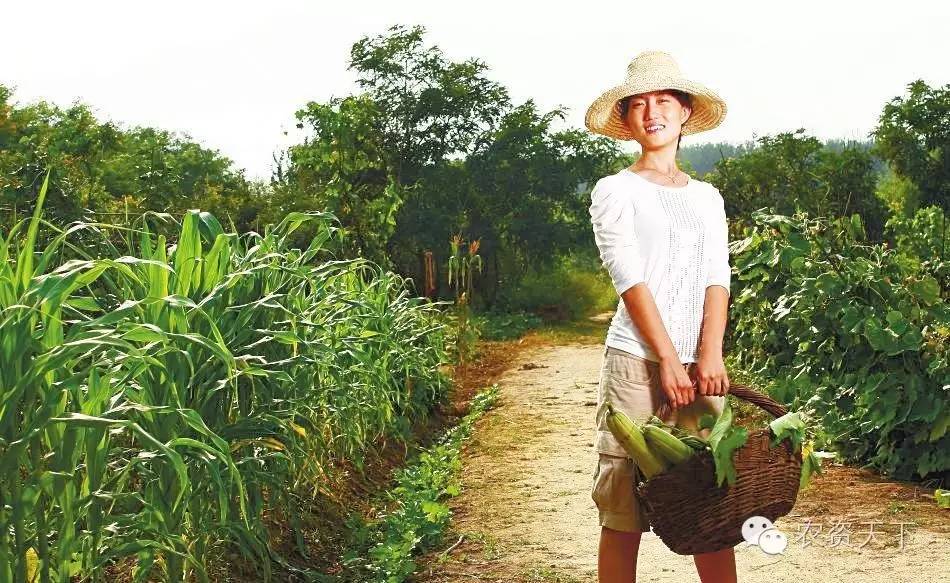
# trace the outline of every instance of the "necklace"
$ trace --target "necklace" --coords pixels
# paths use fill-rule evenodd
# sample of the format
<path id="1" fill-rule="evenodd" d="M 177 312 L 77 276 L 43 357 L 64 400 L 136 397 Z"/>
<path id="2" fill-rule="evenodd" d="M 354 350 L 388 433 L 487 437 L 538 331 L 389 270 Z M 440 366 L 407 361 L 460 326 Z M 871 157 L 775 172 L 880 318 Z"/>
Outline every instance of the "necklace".
<path id="1" fill-rule="evenodd" d="M 676 180 L 674 178 L 672 173 L 670 174 L 666 174 L 661 171 L 658 170 L 653 168 L 639 168 L 642 169 L 649 169 L 661 174 L 665 174 L 670 180 L 673 184 L 677 184 Z"/>

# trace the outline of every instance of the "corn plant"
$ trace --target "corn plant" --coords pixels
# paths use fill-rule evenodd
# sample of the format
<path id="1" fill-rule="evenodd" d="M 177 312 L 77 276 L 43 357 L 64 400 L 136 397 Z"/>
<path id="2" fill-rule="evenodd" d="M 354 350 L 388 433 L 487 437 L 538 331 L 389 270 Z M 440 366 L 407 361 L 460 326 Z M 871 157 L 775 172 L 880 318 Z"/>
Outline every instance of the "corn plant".
<path id="1" fill-rule="evenodd" d="M 296 212 L 262 235 L 227 233 L 212 215 L 196 211 L 185 214 L 173 245 L 152 227 L 175 222 L 168 215 L 148 214 L 126 227 L 81 223 L 55 232 L 42 252 L 36 252 L 45 183 L 32 219 L 15 227 L 0 246 L 0 583 L 38 581 L 100 580 L 105 569 L 130 564 L 134 580 L 209 581 L 208 558 L 230 545 L 252 559 L 267 580 L 273 560 L 291 569 L 269 546 L 263 516 L 278 509 L 294 524 L 299 499 L 327 487 L 329 469 L 342 460 L 361 467 L 368 446 L 387 437 L 405 438 L 410 423 L 444 396 L 447 383 L 437 368 L 445 361 L 444 334 L 435 306 L 408 295 L 406 281 L 364 260 L 332 260 L 326 247 L 338 232 L 329 214 Z M 306 250 L 289 247 L 290 236 L 303 224 L 314 224 L 316 234 Z M 72 242 L 82 232 L 83 246 Z"/>
<path id="2" fill-rule="evenodd" d="M 456 348 L 462 376 L 464 377 L 470 352 L 474 350 L 474 345 L 477 340 L 477 332 L 470 324 L 470 305 L 473 289 L 473 273 L 476 268 L 480 273 L 482 269 L 482 258 L 477 252 L 481 242 L 477 239 L 469 242 L 467 252 L 461 250 L 463 242 L 461 235 L 454 235 L 450 241 L 451 254 L 448 260 L 448 283 L 455 288 L 456 306 Z"/>

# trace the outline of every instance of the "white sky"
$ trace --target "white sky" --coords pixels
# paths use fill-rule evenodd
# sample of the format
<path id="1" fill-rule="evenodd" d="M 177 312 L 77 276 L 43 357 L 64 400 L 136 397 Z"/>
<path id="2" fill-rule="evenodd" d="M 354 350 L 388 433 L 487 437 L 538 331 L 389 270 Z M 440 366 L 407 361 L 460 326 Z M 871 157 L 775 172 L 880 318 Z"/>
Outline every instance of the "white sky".
<path id="1" fill-rule="evenodd" d="M 269 177 L 273 152 L 299 139 L 292 114 L 310 100 L 321 101 L 353 92 L 355 76 L 346 70 L 350 46 L 362 36 L 383 33 L 391 24 L 424 25 L 428 44 L 437 44 L 449 59 L 479 58 L 489 65 L 489 77 L 507 86 L 515 103 L 533 98 L 544 111 L 561 104 L 569 109 L 568 126 L 583 127 L 584 111 L 597 94 L 622 81 L 627 63 L 642 50 L 664 50 L 674 57 L 687 77 L 711 87 L 726 100 L 730 113 L 718 129 L 683 138 L 683 145 L 721 141 L 737 142 L 803 127 L 814 137 L 865 139 L 887 101 L 905 92 L 906 85 L 919 77 L 934 87 L 950 83 L 950 35 L 946 34 L 950 3 L 921 0 L 894 3 L 833 0 L 782 2 L 699 1 L 641 2 L 413 1 L 268 1 L 166 0 L 159 2 L 8 0 L 3 3 L 0 83 L 15 87 L 14 99 L 21 104 L 43 99 L 65 106 L 78 99 L 92 107 L 99 117 L 131 125 L 148 125 L 183 133 L 231 158 L 252 177 Z"/>

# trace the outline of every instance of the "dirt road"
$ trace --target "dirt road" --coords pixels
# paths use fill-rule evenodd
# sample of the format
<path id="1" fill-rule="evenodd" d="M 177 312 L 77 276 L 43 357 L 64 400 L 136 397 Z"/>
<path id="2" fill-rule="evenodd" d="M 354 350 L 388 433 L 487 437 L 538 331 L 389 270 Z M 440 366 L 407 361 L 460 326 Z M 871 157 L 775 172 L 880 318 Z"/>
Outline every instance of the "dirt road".
<path id="1" fill-rule="evenodd" d="M 444 547 L 422 559 L 419 581 L 438 583 L 471 581 L 526 582 L 596 582 L 596 558 L 599 530 L 596 509 L 589 495 L 596 456 L 592 446 L 594 406 L 603 345 L 570 343 L 561 345 L 538 345 L 524 350 L 497 380 L 503 391 L 499 405 L 481 420 L 463 458 L 463 493 L 452 501 L 454 522 Z M 888 581 L 930 583 L 947 580 L 950 511 L 938 509 L 926 492 L 912 485 L 881 479 L 871 472 L 832 465 L 802 493 L 793 514 L 775 523 L 790 541 L 784 555 L 766 555 L 760 548 L 743 544 L 736 549 L 739 580 L 775 583 Z M 698 581 L 691 557 L 672 554 L 658 538 L 646 533 L 639 554 L 638 581 L 673 582 Z"/>

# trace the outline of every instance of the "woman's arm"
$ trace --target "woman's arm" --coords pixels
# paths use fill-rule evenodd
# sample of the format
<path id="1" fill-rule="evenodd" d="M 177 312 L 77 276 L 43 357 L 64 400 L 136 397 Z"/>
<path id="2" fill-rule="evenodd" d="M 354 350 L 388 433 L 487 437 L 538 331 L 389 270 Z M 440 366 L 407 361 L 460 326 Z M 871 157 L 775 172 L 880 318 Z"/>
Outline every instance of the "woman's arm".
<path id="1" fill-rule="evenodd" d="M 589 210 L 594 237 L 602 263 L 606 269 L 618 294 L 621 295 L 635 285 L 645 281 L 644 268 L 634 218 L 636 211 L 628 193 L 614 189 L 609 176 L 596 182 L 591 194 L 591 203 Z"/>
<path id="2" fill-rule="evenodd" d="M 673 363 L 677 366 L 682 366 L 676 350 L 662 319 L 652 294 L 646 284 L 642 283 L 634 286 L 623 293 L 621 297 L 632 320 L 641 334 L 655 352 L 660 362 L 668 361 Z"/>
<path id="3" fill-rule="evenodd" d="M 699 352 L 700 356 L 707 354 L 722 357 L 723 339 L 727 322 L 727 310 L 729 294 L 721 285 L 711 285 L 706 288 L 700 337 Z"/>
<path id="4" fill-rule="evenodd" d="M 714 195 L 712 223 L 706 248 L 706 280 L 707 292 L 709 286 L 719 285 L 725 290 L 727 300 L 730 294 L 731 270 L 729 260 L 728 237 L 728 225 L 724 207 L 724 200 L 718 190 L 714 188 Z"/>
<path id="5" fill-rule="evenodd" d="M 724 208 L 724 201 L 717 188 L 715 194 L 715 217 L 709 240 L 706 285 L 699 345 L 699 359 L 696 369 L 699 393 L 705 395 L 725 395 L 729 388 L 729 381 L 723 362 L 723 340 L 727 323 L 727 313 L 730 294 L 731 270 L 729 263 L 728 236 L 728 225 Z"/>
<path id="6" fill-rule="evenodd" d="M 621 294 L 624 305 L 641 334 L 650 345 L 659 358 L 660 385 L 672 409 L 677 409 L 693 402 L 696 392 L 693 383 L 682 364 L 660 315 L 653 296 L 644 282 L 636 285 Z"/>

